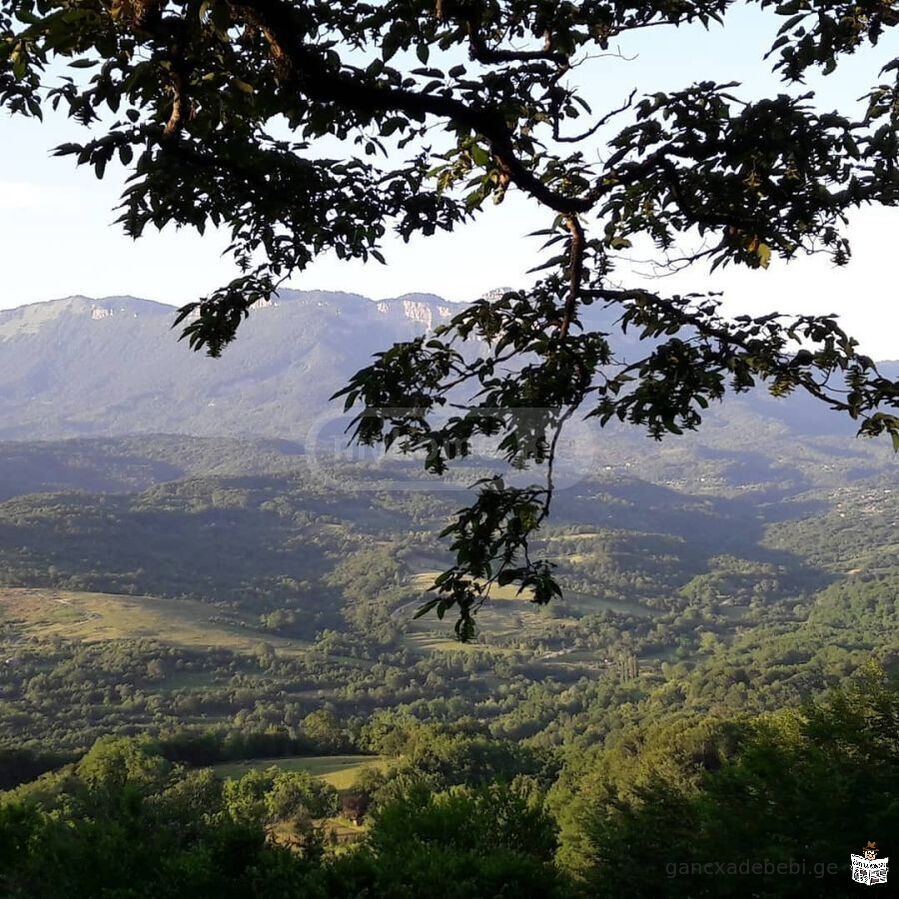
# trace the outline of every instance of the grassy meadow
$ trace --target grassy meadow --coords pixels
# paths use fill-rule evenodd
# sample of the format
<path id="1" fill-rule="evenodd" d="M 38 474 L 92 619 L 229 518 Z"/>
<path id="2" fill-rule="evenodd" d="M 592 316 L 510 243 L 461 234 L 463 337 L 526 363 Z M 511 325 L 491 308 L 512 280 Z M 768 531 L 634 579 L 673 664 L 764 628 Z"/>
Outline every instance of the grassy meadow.
<path id="1" fill-rule="evenodd" d="M 215 606 L 191 600 L 43 589 L 0 588 L 0 624 L 12 629 L 22 639 L 50 640 L 55 637 L 91 643 L 116 640 L 145 638 L 182 647 L 222 647 L 238 653 L 251 653 L 263 640 L 280 653 L 298 655 L 309 649 L 309 643 L 263 633 L 241 623 L 239 618 L 230 618 Z"/>
<path id="2" fill-rule="evenodd" d="M 353 784 L 360 773 L 367 768 L 383 766 L 385 760 L 378 756 L 352 755 L 332 756 L 262 758 L 219 764 L 213 769 L 218 776 L 225 778 L 238 778 L 253 770 L 263 770 L 273 766 L 288 771 L 305 771 L 327 783 L 340 791 L 348 790 Z"/>

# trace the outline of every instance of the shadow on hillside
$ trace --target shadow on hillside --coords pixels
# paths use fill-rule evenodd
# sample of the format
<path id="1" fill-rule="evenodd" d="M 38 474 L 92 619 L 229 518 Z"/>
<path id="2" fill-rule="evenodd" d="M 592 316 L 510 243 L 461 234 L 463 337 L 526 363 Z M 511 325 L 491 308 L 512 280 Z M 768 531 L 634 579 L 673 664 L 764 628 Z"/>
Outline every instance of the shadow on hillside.
<path id="1" fill-rule="evenodd" d="M 766 545 L 764 541 L 769 525 L 821 515 L 831 508 L 824 500 L 791 498 L 791 494 L 759 502 L 757 496 L 732 498 L 681 493 L 671 488 L 633 479 L 611 483 L 583 483 L 575 490 L 559 492 L 555 502 L 551 524 L 556 527 L 572 525 L 580 529 L 599 528 L 622 532 L 636 532 L 633 547 L 651 553 L 678 552 L 678 563 L 684 566 L 684 580 L 708 570 L 710 560 L 726 554 L 750 562 L 774 565 L 782 568 L 792 584 L 810 590 L 822 589 L 834 580 L 833 575 L 808 563 L 795 554 Z M 647 542 L 646 535 L 658 535 L 657 543 Z"/>

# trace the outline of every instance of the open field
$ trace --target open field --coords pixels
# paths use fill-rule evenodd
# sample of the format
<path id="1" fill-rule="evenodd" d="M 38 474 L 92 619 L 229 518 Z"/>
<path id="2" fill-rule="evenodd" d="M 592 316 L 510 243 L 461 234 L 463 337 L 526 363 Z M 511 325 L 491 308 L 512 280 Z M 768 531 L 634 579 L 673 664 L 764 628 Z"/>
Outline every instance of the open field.
<path id="1" fill-rule="evenodd" d="M 603 609 L 638 615 L 649 615 L 654 614 L 653 610 L 634 602 L 613 601 L 572 591 L 565 591 L 565 602 L 583 612 L 594 612 Z M 518 592 L 518 588 L 511 585 L 501 587 L 494 585 L 490 590 L 486 610 L 490 609 L 489 602 L 496 600 L 506 603 L 517 603 L 521 609 L 534 609 L 530 601 L 531 591 Z M 409 579 L 412 585 L 421 590 L 424 596 L 440 571 L 433 570 L 418 572 Z M 503 606 L 495 606 L 498 612 Z"/>
<path id="2" fill-rule="evenodd" d="M 475 641 L 466 643 L 459 642 L 451 633 L 452 629 L 451 624 L 447 629 L 449 636 L 440 636 L 425 631 L 406 634 L 404 641 L 408 647 L 424 654 L 451 652 L 488 652 L 496 654 L 503 654 L 515 652 L 513 648 Z"/>
<path id="3" fill-rule="evenodd" d="M 221 764 L 214 767 L 216 774 L 224 778 L 238 778 L 252 770 L 263 770 L 273 766 L 290 771 L 305 771 L 322 780 L 339 790 L 346 790 L 350 788 L 361 771 L 371 767 L 379 767 L 384 765 L 384 758 L 377 756 L 346 755 L 336 756 L 263 758 Z"/>
<path id="4" fill-rule="evenodd" d="M 409 583 L 422 593 L 420 597 L 395 608 L 391 613 L 393 618 L 404 622 L 407 629 L 403 639 L 407 647 L 421 655 L 458 652 L 485 652 L 495 654 L 510 654 L 520 650 L 523 638 L 531 641 L 528 645 L 533 646 L 533 639 L 547 632 L 546 611 L 532 603 L 528 592 L 519 593 L 515 586 L 493 587 L 486 602 L 477 614 L 478 636 L 472 643 L 462 644 L 456 640 L 453 632 L 454 616 L 450 615 L 442 622 L 431 615 L 416 620 L 413 616 L 427 596 L 434 579 L 440 572 L 436 569 L 423 569 L 422 564 L 430 560 L 423 555 L 409 555 L 404 560 L 411 569 Z M 566 589 L 565 604 L 574 613 L 572 618 L 551 616 L 552 627 L 575 626 L 577 617 L 604 609 L 620 613 L 644 617 L 656 615 L 654 610 L 635 602 L 617 601 Z M 535 661 L 568 668 L 596 669 L 605 667 L 602 658 L 593 653 L 571 655 L 570 648 L 536 657 Z"/>
<path id="5" fill-rule="evenodd" d="M 510 600 L 522 602 L 529 602 L 532 593 L 529 589 L 520 593 L 515 585 L 500 586 L 493 584 L 489 591 L 489 598 L 495 600 Z M 441 572 L 435 570 L 419 572 L 413 575 L 410 580 L 413 586 L 425 592 L 432 586 L 435 577 Z"/>
<path id="6" fill-rule="evenodd" d="M 280 637 L 242 626 L 236 617 L 232 623 L 217 607 L 190 600 L 42 589 L 0 588 L 0 624 L 9 627 L 23 639 L 32 638 L 47 640 L 56 637 L 87 642 L 146 638 L 183 647 L 221 647 L 240 653 L 252 652 L 263 641 L 270 644 L 278 653 L 297 655 L 306 651 L 309 645 L 302 641 Z"/>

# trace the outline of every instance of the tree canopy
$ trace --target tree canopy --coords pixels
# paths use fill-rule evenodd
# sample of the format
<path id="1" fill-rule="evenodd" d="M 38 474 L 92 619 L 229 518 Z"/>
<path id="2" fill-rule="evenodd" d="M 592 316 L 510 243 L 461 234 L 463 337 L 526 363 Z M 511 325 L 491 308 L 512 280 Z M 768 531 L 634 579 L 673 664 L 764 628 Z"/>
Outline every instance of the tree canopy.
<path id="1" fill-rule="evenodd" d="M 812 70 L 830 74 L 845 57 L 878 43 L 899 20 L 896 3 L 755 0 L 780 28 L 765 57 L 785 83 L 777 96 L 745 97 L 739 84 L 705 81 L 591 108 L 584 98 L 583 63 L 596 54 L 615 56 L 616 41 L 647 28 L 727 27 L 732 0 L 657 0 L 645 3 L 466 0 L 351 2 L 344 0 L 1 0 L 0 5 L 0 102 L 10 112 L 40 117 L 45 106 L 58 107 L 91 129 L 91 140 L 57 148 L 102 176 L 114 156 L 131 171 L 118 219 L 131 237 L 166 225 L 225 228 L 241 276 L 181 310 L 178 321 L 192 348 L 219 355 L 254 306 L 321 253 L 383 262 L 380 245 L 391 229 L 404 238 L 453 230 L 516 189 L 546 212 L 545 245 L 536 255 L 534 287 L 475 302 L 435 332 L 385 350 L 343 390 L 347 408 L 362 407 L 354 423 L 355 440 L 424 454 L 426 469 L 437 474 L 487 438 L 513 466 L 543 465 L 545 482 L 514 487 L 497 477 L 479 483 L 476 499 L 446 528 L 457 562 L 436 580 L 438 595 L 423 608 L 458 612 L 460 638 L 472 636 L 474 615 L 492 583 L 519 585 L 541 603 L 560 593 L 549 560 L 530 558 L 528 539 L 550 512 L 555 451 L 562 427 L 575 416 L 630 422 L 656 438 L 698 427 L 710 402 L 764 382 L 776 396 L 800 389 L 858 421 L 861 434 L 889 434 L 899 449 L 899 385 L 882 376 L 832 316 L 724 316 L 718 295 L 702 289 L 706 265 L 760 268 L 815 252 L 848 264 L 847 215 L 863 205 L 895 206 L 898 194 L 899 56 L 876 73 L 861 110 L 822 112 L 803 82 Z M 697 291 L 675 295 L 625 283 L 621 261 L 642 246 L 665 268 L 696 267 Z M 615 340 L 631 328 L 646 340 L 644 354 L 624 359 Z M 598 331 L 584 322 L 590 304 L 608 307 L 614 326 Z"/>

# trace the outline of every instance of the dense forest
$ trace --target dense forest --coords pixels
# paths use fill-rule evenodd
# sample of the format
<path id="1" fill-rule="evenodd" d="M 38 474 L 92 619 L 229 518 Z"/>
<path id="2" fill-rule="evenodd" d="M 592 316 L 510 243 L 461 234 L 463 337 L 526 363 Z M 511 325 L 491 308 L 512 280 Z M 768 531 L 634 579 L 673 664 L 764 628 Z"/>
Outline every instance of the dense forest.
<path id="1" fill-rule="evenodd" d="M 786 896 L 846 895 L 846 854 L 860 850 L 860 838 L 896 833 L 899 756 L 895 727 L 899 709 L 899 690 L 886 684 L 882 669 L 869 665 L 844 687 L 794 709 L 763 716 L 684 715 L 673 721 L 624 726 L 603 744 L 579 750 L 545 748 L 493 738 L 476 722 L 429 726 L 405 715 L 378 716 L 363 725 L 356 739 L 371 752 L 381 752 L 382 766 L 363 771 L 344 796 L 306 773 L 270 767 L 225 779 L 197 762 L 174 761 L 187 748 L 176 742 L 124 737 L 101 737 L 83 757 L 0 796 L 0 887 L 9 897 L 186 896 L 367 896 L 526 897 L 779 895 Z M 368 821 L 359 839 L 341 846 L 336 825 L 340 815 Z"/>

